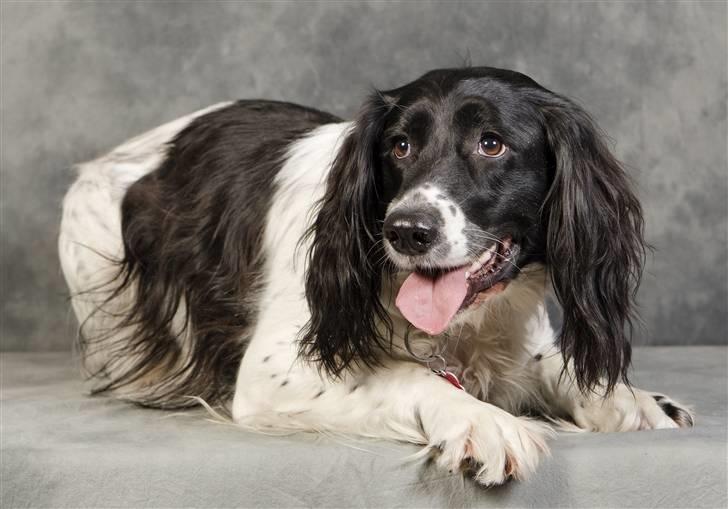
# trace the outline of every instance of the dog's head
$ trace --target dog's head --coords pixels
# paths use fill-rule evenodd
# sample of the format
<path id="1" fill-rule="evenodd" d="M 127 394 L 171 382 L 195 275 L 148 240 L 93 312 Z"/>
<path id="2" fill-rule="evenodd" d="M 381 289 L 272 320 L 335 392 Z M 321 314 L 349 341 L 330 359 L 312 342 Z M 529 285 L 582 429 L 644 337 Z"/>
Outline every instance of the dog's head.
<path id="1" fill-rule="evenodd" d="M 488 67 L 433 71 L 399 89 L 377 92 L 367 101 L 337 156 L 312 233 L 306 288 L 312 319 L 302 333 L 303 353 L 320 361 L 330 373 L 336 374 L 353 362 L 372 363 L 391 330 L 388 314 L 379 299 L 382 278 L 390 267 L 410 273 L 397 294 L 396 305 L 414 326 L 433 335 L 447 330 L 456 314 L 468 313 L 505 288 L 529 263 L 545 263 L 564 313 L 560 341 L 563 354 L 573 359 L 577 380 L 584 389 L 603 383 L 610 389 L 625 374 L 630 358 L 629 334 L 633 297 L 641 271 L 643 250 L 641 210 L 622 168 L 609 152 L 589 115 L 574 103 L 547 90 L 522 74 Z"/>

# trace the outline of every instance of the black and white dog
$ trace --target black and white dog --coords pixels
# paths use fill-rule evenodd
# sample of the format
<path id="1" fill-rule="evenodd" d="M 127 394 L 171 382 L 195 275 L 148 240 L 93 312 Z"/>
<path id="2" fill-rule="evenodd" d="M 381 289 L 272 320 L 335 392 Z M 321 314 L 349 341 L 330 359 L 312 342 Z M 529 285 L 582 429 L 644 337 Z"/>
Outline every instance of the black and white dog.
<path id="1" fill-rule="evenodd" d="M 322 430 L 423 443 L 445 469 L 467 468 L 484 485 L 522 477 L 535 468 L 551 428 L 525 415 L 565 419 L 586 430 L 615 431 L 692 426 L 690 411 L 665 396 L 628 387 L 626 374 L 630 361 L 629 332 L 644 253 L 642 212 L 622 167 L 610 153 L 593 121 L 580 107 L 517 72 L 488 68 L 434 70 L 401 88 L 373 93 L 353 123 L 295 104 L 258 100 L 219 104 L 153 130 L 80 167 L 79 176 L 65 198 L 60 236 L 60 257 L 81 327 L 81 351 L 96 392 L 106 391 L 142 405 L 165 408 L 190 406 L 201 398 L 213 404 L 231 402 L 232 418 L 247 429 Z M 563 308 L 563 328 L 553 333 L 543 300 L 550 285 Z"/>

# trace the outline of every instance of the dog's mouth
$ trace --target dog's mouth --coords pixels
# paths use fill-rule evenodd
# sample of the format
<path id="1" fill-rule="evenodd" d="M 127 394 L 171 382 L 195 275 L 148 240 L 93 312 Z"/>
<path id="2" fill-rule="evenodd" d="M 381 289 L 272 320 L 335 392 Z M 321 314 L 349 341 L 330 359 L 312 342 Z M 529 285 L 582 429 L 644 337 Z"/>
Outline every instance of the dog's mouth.
<path id="1" fill-rule="evenodd" d="M 481 303 L 505 289 L 516 268 L 515 261 L 521 248 L 509 237 L 500 242 L 496 243 L 480 255 L 476 261 L 468 265 L 452 268 L 416 270 L 407 277 L 400 289 L 396 299 L 396 305 L 408 321 L 417 328 L 431 335 L 440 334 L 446 329 L 457 313 L 477 303 Z"/>

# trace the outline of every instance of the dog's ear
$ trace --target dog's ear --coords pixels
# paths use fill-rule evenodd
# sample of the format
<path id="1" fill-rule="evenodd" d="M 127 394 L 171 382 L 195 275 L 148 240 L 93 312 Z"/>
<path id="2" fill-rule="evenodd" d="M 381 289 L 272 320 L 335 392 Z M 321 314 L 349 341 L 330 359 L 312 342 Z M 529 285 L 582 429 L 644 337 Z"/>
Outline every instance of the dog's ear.
<path id="1" fill-rule="evenodd" d="M 619 380 L 628 383 L 627 373 L 631 360 L 631 338 L 634 317 L 634 298 L 641 276 L 645 253 L 642 209 L 625 171 L 606 146 L 603 135 L 587 113 L 573 102 L 551 93 L 543 93 L 538 106 L 543 115 L 546 134 L 552 153 L 552 185 L 544 205 L 543 216 L 547 233 L 547 260 L 553 287 L 563 309 L 563 322 L 560 338 L 561 349 L 566 361 L 573 360 L 575 377 L 580 390 L 592 390 L 599 386 L 608 394 Z"/>
<path id="2" fill-rule="evenodd" d="M 377 155 L 385 117 L 390 106 L 383 94 L 375 93 L 365 104 L 342 143 L 334 161 L 328 177 L 326 190 L 307 236 L 311 243 L 308 254 L 305 281 L 306 296 L 311 316 L 300 335 L 300 352 L 304 358 L 320 363 L 328 374 L 336 376 L 353 363 L 371 366 L 376 365 L 378 352 L 391 338 L 391 323 L 385 308 L 380 301 L 383 256 L 381 238 L 381 229 L 386 205 L 381 201 L 382 191 L 381 170 Z"/>

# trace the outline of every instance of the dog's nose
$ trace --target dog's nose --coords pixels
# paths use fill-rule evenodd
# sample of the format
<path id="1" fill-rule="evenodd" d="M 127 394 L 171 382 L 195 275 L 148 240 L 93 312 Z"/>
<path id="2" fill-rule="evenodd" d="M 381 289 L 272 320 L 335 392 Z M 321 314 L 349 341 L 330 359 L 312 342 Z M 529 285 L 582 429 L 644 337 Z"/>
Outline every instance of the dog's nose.
<path id="1" fill-rule="evenodd" d="M 383 229 L 384 236 L 396 251 L 405 255 L 415 256 L 424 254 L 428 252 L 437 239 L 438 234 L 437 221 L 432 215 L 425 213 L 393 213 L 386 218 Z"/>

